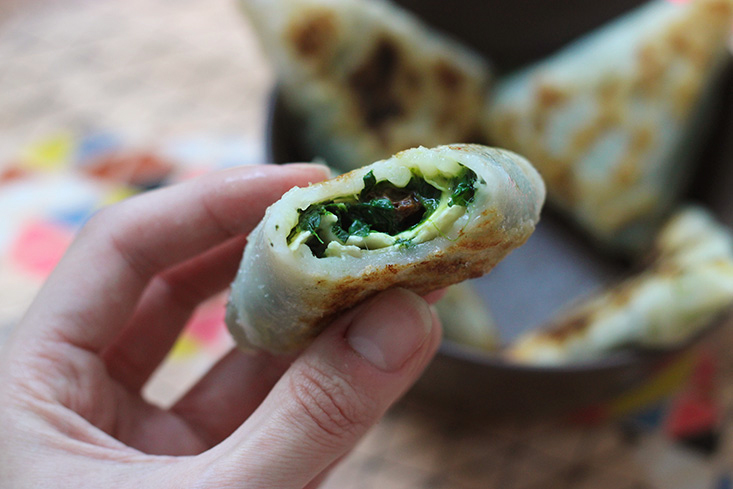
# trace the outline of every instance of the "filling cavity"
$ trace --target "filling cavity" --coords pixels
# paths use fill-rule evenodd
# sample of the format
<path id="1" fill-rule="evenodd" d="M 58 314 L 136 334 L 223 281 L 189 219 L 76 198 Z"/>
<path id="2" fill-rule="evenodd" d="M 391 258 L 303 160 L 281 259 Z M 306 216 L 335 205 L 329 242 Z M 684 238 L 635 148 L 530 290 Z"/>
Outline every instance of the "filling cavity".
<path id="1" fill-rule="evenodd" d="M 473 171 L 461 165 L 457 175 L 450 177 L 441 176 L 428 179 L 413 168 L 408 184 L 401 188 L 388 180 L 378 181 L 371 171 L 363 177 L 364 187 L 357 196 L 345 196 L 311 205 L 300 213 L 298 222 L 289 235 L 287 241 L 290 248 L 294 250 L 305 243 L 316 257 L 342 256 L 346 254 L 358 256 L 364 250 L 373 250 L 395 245 L 402 247 L 414 245 L 444 234 L 465 212 L 467 207 L 474 199 L 477 177 Z"/>

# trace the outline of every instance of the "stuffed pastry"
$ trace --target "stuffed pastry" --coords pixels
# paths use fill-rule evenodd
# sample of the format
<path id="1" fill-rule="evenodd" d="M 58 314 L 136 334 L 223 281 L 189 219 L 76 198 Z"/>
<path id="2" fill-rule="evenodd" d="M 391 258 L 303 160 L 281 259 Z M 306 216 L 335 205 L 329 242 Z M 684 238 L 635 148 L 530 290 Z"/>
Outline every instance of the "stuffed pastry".
<path id="1" fill-rule="evenodd" d="M 477 293 L 472 286 L 464 282 L 449 287 L 442 298 L 434 305 L 442 324 L 444 338 L 462 345 L 491 352 L 498 351 L 501 343 L 499 331 L 485 302 Z"/>
<path id="2" fill-rule="evenodd" d="M 733 239 L 728 229 L 719 224 L 703 208 L 691 207 L 676 214 L 662 229 L 656 240 L 654 253 L 656 257 L 646 271 L 580 303 L 546 328 L 531 332 L 518 339 L 507 351 L 508 357 L 519 362 L 542 364 L 558 364 L 595 359 L 615 350 L 628 347 L 674 348 L 689 340 L 704 327 L 727 311 L 733 303 Z"/>
<path id="3" fill-rule="evenodd" d="M 309 187 L 292 189 L 268 209 L 264 218 L 250 235 L 237 276 L 232 286 L 226 322 L 240 347 L 281 352 L 296 350 L 304 346 L 339 312 L 389 287 L 404 287 L 421 294 L 486 273 L 512 249 L 522 244 L 534 230 L 544 199 L 544 184 L 534 168 L 523 158 L 510 152 L 478 145 L 451 145 L 429 149 L 422 147 L 406 150 L 390 158 Z"/>
<path id="4" fill-rule="evenodd" d="M 622 252 L 637 252 L 649 244 L 682 189 L 706 124 L 724 66 L 730 57 L 726 46 L 733 19 L 733 0 L 694 0 L 683 2 L 654 0 L 566 47 L 552 56 L 500 81 L 488 105 L 485 126 L 488 140 L 493 144 L 519 152 L 532 161 L 547 182 L 549 202 L 563 209 L 601 243 Z"/>
<path id="5" fill-rule="evenodd" d="M 298 121 L 298 135 L 310 156 L 324 159 L 331 165 L 344 170 L 350 170 L 387 157 L 403 149 L 420 145 L 431 146 L 459 141 L 476 142 L 482 106 L 489 80 L 489 69 L 484 60 L 452 40 L 430 29 L 410 13 L 385 0 L 240 0 L 268 57 L 273 63 L 285 105 Z"/>

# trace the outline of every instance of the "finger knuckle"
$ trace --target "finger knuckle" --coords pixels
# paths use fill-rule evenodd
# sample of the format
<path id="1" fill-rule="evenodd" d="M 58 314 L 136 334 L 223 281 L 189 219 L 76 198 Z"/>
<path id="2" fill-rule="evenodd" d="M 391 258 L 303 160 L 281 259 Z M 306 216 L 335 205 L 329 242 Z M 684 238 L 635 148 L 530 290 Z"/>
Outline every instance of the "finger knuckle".
<path id="1" fill-rule="evenodd" d="M 124 203 L 117 204 L 104 207 L 98 210 L 88 219 L 79 233 L 79 237 L 85 239 L 92 239 L 101 242 L 107 242 L 116 240 L 116 232 L 124 225 L 125 219 L 125 214 L 123 209 Z"/>
<path id="2" fill-rule="evenodd" d="M 352 436 L 356 436 L 367 429 L 372 423 L 373 403 L 354 388 L 347 379 L 336 373 L 332 373 L 312 364 L 307 364 L 291 377 L 290 385 L 292 396 L 298 406 L 298 411 L 305 414 L 316 427 L 318 432 L 329 439 L 338 440 Z"/>
<path id="3" fill-rule="evenodd" d="M 142 278 L 147 280 L 152 272 L 159 268 L 159 263 L 152 259 L 147 248 L 139 246 L 140 237 L 147 235 L 144 227 L 138 220 L 140 208 L 132 199 L 99 209 L 87 222 L 81 232 L 79 236 L 105 245 L 113 255 L 119 256 L 126 262 L 128 266 Z"/>
<path id="4" fill-rule="evenodd" d="M 138 203 L 135 197 L 113 204 L 105 206 L 93 213 L 84 226 L 85 231 L 106 236 L 119 234 L 123 235 L 128 231 L 134 230 L 134 228 L 139 227 L 140 213 L 144 211 Z"/>
<path id="5" fill-rule="evenodd" d="M 110 224 L 117 220 L 118 208 L 118 205 L 106 206 L 94 212 L 84 225 L 82 232 L 91 233 L 107 232 L 110 228 Z"/>

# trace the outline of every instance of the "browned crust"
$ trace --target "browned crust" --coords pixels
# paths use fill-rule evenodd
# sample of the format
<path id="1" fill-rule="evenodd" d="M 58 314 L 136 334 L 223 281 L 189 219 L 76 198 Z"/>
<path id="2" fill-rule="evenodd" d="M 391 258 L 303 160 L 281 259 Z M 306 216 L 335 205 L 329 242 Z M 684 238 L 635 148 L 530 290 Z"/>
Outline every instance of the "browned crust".
<path id="1" fill-rule="evenodd" d="M 338 33 L 338 23 L 333 12 L 327 9 L 314 8 L 304 12 L 287 27 L 285 35 L 288 43 L 301 60 L 324 67 L 329 62 Z"/>
<path id="2" fill-rule="evenodd" d="M 728 0 L 698 0 L 680 8 L 690 9 L 684 16 L 638 46 L 635 52 L 635 68 L 629 77 L 609 73 L 595 90 L 596 112 L 589 120 L 575 128 L 565 148 L 554 152 L 545 144 L 549 122 L 556 112 L 564 110 L 565 103 L 588 88 L 553 80 L 547 74 L 537 73 L 531 90 L 527 95 L 531 101 L 526 109 L 506 107 L 493 114 L 489 122 L 490 142 L 521 153 L 531 161 L 546 180 L 549 193 L 553 200 L 565 207 L 594 206 L 597 224 L 621 229 L 645 215 L 649 207 L 632 209 L 619 219 L 608 220 L 606 214 L 616 196 L 625 194 L 628 187 L 638 184 L 649 172 L 649 154 L 661 140 L 657 128 L 634 118 L 632 112 L 624 109 L 639 100 L 647 99 L 654 103 L 671 105 L 670 117 L 682 122 L 688 117 L 699 99 L 716 55 L 723 47 L 730 28 L 733 7 Z M 609 178 L 604 195 L 591 194 L 577 177 L 576 167 L 609 130 L 615 128 L 624 131 L 630 135 L 630 141 L 616 163 L 616 172 Z M 670 72 L 688 73 L 674 78 L 669 77 Z M 580 198 L 591 200 L 581 204 Z"/>
<path id="3" fill-rule="evenodd" d="M 375 31 L 360 49 L 360 58 L 355 58 L 345 65 L 337 61 L 335 54 L 344 44 L 344 24 L 335 14 L 324 7 L 305 9 L 292 19 L 285 30 L 285 40 L 296 58 L 311 70 L 310 75 L 334 92 L 334 96 L 343 101 L 343 114 L 338 118 L 341 122 L 338 130 L 348 135 L 357 134 L 370 150 L 370 160 L 382 159 L 405 148 L 422 145 L 429 146 L 457 141 L 482 141 L 475 136 L 481 133 L 479 119 L 487 86 L 486 73 L 473 74 L 464 62 L 456 62 L 447 55 L 438 55 L 426 61 L 410 52 L 410 43 L 388 28 Z M 427 130 L 412 130 L 419 117 L 430 122 Z M 418 125 L 423 128 L 424 120 Z"/>
<path id="4" fill-rule="evenodd" d="M 377 131 L 383 130 L 390 120 L 398 118 L 404 114 L 406 110 L 399 95 L 398 80 L 404 70 L 406 62 L 399 46 L 388 37 L 381 37 L 376 43 L 366 61 L 359 66 L 348 78 L 348 85 L 364 122 L 367 128 Z"/>
<path id="5" fill-rule="evenodd" d="M 339 312 L 351 307 L 383 290 L 394 287 L 401 287 L 411 290 L 420 295 L 472 278 L 482 276 L 490 270 L 513 249 L 524 243 L 531 233 L 533 226 L 525 226 L 506 232 L 501 230 L 501 218 L 495 212 L 485 211 L 481 221 L 471 231 L 471 237 L 464 235 L 459 237 L 454 244 L 429 256 L 422 261 L 405 264 L 391 264 L 369 270 L 358 276 L 344 278 L 333 284 L 328 284 L 323 280 L 316 280 L 315 286 L 329 288 L 319 298 L 318 309 L 320 313 L 304 315 L 297 320 L 305 325 L 303 330 L 316 334 Z"/>
<path id="6" fill-rule="evenodd" d="M 583 336 L 586 332 L 592 323 L 591 314 L 587 313 L 578 314 L 568 318 L 563 321 L 552 326 L 546 331 L 546 338 L 548 341 L 560 344 L 565 343 L 575 337 Z"/>

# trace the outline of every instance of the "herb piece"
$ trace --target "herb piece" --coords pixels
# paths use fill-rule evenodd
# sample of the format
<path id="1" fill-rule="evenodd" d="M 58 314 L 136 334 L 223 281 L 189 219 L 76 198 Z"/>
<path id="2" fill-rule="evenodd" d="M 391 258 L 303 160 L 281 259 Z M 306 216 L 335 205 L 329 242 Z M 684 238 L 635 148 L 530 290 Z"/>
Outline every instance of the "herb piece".
<path id="1" fill-rule="evenodd" d="M 331 230 L 340 242 L 345 244 L 348 239 L 350 235 L 355 234 L 345 230 L 337 222 L 331 226 Z"/>
<path id="2" fill-rule="evenodd" d="M 362 195 L 370 192 L 376 184 L 376 178 L 373 173 L 373 170 L 371 170 L 363 177 L 364 187 L 361 193 Z"/>
<path id="3" fill-rule="evenodd" d="M 340 216 L 340 221 L 344 222 L 346 228 L 348 229 L 353 222 L 360 221 L 365 224 L 356 226 L 362 229 L 366 224 L 372 231 L 382 232 L 393 235 L 400 232 L 399 222 L 396 217 L 395 208 L 390 199 L 385 197 L 371 200 L 367 202 L 358 202 L 350 205 L 346 211 Z"/>
<path id="4" fill-rule="evenodd" d="M 400 238 L 396 239 L 394 245 L 401 249 L 409 248 L 414 244 L 412 243 L 413 239 L 412 236 L 411 238 Z"/>
<path id="5" fill-rule="evenodd" d="M 318 233 L 322 217 L 326 210 L 321 206 L 311 206 L 302 214 L 298 224 L 295 229 L 296 234 L 305 231 L 310 232 L 319 242 L 323 244 L 323 241 Z"/>
<path id="6" fill-rule="evenodd" d="M 477 175 L 470 168 L 465 171 L 456 185 L 448 203 L 449 206 L 458 205 L 465 207 L 474 199 L 476 188 L 476 183 Z"/>
<path id="7" fill-rule="evenodd" d="M 366 237 L 371 231 L 371 226 L 367 223 L 361 220 L 357 219 L 351 223 L 348 229 L 348 234 L 357 236 L 362 237 Z"/>

